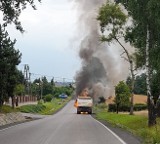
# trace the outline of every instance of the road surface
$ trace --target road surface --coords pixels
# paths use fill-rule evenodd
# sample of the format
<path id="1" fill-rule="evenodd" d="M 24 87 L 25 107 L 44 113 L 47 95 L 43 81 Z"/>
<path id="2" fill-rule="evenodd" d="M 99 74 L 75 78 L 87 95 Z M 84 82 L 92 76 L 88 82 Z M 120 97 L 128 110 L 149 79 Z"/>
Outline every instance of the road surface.
<path id="1" fill-rule="evenodd" d="M 111 132 L 102 125 L 99 123 L 89 115 L 83 115 L 85 114 L 78 115 L 76 114 L 76 110 L 73 106 L 73 101 L 70 101 L 63 109 L 54 115 L 52 116 L 46 117 L 42 119 L 24 123 L 2 130 L 0 130 L 0 144 L 124 144 L 124 142 L 118 137 Z"/>

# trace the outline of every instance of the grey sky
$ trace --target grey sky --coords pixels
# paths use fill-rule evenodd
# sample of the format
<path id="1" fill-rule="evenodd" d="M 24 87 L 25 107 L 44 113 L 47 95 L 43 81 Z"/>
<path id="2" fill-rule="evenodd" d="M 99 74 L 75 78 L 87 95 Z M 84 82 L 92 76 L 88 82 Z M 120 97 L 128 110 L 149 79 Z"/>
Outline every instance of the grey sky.
<path id="1" fill-rule="evenodd" d="M 16 38 L 17 40 L 16 46 L 22 53 L 22 61 L 18 68 L 23 71 L 23 65 L 27 63 L 30 67 L 30 72 L 40 74 L 64 78 L 74 78 L 75 72 L 79 69 L 80 65 L 76 47 L 73 47 L 71 40 L 73 39 L 76 32 L 76 12 L 73 7 L 75 5 L 67 0 L 43 0 L 41 4 L 37 4 L 37 11 L 32 10 L 29 6 L 25 11 L 22 12 L 20 19 L 24 28 L 27 31 L 23 34 L 15 30 L 14 26 L 9 26 L 9 30 L 11 38 Z M 31 77 L 35 79 L 35 76 Z"/>

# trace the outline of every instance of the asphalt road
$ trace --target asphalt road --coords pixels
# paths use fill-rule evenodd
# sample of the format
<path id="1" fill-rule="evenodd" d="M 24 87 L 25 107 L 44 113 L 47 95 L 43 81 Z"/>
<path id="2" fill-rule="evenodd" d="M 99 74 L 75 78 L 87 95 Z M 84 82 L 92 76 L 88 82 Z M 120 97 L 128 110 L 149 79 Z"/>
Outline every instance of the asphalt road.
<path id="1" fill-rule="evenodd" d="M 82 114 L 78 115 L 76 114 L 76 110 L 73 106 L 73 101 L 71 101 L 60 111 L 54 115 L 53 116 L 45 117 L 45 118 L 21 124 L 2 130 L 0 130 L 0 144 L 125 144 L 125 142 L 118 137 L 108 129 L 104 126 L 98 122 L 89 115 L 86 115 Z"/>

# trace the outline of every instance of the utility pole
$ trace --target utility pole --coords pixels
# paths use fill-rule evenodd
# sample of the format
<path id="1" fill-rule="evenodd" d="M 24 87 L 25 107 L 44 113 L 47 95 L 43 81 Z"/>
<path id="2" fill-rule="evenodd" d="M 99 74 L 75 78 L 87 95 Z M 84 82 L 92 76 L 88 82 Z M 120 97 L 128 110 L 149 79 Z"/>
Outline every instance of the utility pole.
<path id="1" fill-rule="evenodd" d="M 42 99 L 43 89 L 43 83 L 42 78 L 43 78 L 42 76 L 40 81 L 41 93 L 41 98 L 39 99 Z"/>
<path id="2" fill-rule="evenodd" d="M 31 80 L 31 73 L 29 73 L 29 92 L 31 97 L 32 95 L 32 86 L 31 83 L 32 85 Z"/>
<path id="3" fill-rule="evenodd" d="M 29 66 L 30 65 L 26 64 L 24 66 L 24 77 L 25 83 L 24 81 L 26 91 L 27 91 L 28 96 L 29 95 L 29 91 L 30 89 L 29 85 L 30 77 Z"/>

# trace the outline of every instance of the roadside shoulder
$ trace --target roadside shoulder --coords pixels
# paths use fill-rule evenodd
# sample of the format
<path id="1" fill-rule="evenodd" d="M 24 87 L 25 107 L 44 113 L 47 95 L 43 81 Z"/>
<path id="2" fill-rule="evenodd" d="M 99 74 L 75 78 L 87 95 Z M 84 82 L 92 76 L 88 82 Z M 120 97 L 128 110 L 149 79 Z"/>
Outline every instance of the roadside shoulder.
<path id="1" fill-rule="evenodd" d="M 117 135 L 124 141 L 128 144 L 141 144 L 143 142 L 142 139 L 134 135 L 130 132 L 123 129 L 119 127 L 114 126 L 107 122 L 103 120 L 98 120 L 95 115 L 94 113 L 92 116 L 92 117 L 97 120 L 103 124 Z"/>

